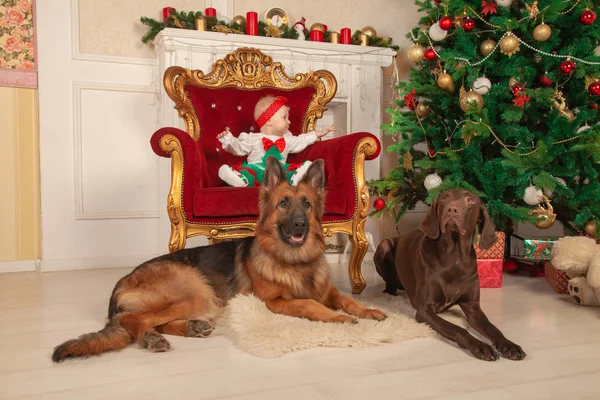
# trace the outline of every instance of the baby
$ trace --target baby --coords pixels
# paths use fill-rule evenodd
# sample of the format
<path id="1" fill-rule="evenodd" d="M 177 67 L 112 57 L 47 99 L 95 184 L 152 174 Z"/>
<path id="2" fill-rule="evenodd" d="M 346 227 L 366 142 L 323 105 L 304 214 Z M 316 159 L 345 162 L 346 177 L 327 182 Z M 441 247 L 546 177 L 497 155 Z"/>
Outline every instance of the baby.
<path id="1" fill-rule="evenodd" d="M 260 99 L 255 106 L 254 117 L 260 129 L 260 133 L 242 133 L 236 138 L 227 130 L 220 133 L 217 137 L 221 143 L 224 150 L 238 156 L 248 156 L 246 161 L 235 167 L 227 165 L 222 165 L 218 172 L 219 177 L 227 184 L 235 187 L 258 186 L 263 182 L 267 156 L 274 156 L 282 163 L 288 182 L 293 186 L 297 185 L 305 174 L 311 164 L 310 160 L 299 164 L 286 164 L 288 154 L 300 152 L 326 134 L 337 129 L 333 125 L 319 131 L 313 131 L 295 136 L 290 131 L 289 109 L 286 98 L 281 96 L 265 96 Z"/>

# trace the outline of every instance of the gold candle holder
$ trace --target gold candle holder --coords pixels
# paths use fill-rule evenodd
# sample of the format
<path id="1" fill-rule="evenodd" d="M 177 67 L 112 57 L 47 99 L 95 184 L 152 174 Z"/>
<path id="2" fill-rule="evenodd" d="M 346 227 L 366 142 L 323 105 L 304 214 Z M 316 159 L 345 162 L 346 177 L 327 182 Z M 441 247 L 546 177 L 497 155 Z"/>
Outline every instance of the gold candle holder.
<path id="1" fill-rule="evenodd" d="M 368 46 L 368 35 L 364 34 L 365 33 L 360 33 L 359 35 L 360 45 L 363 46 Z"/>
<path id="2" fill-rule="evenodd" d="M 195 20 L 195 29 L 199 31 L 206 31 L 206 27 L 207 27 L 206 23 L 206 19 L 204 17 L 200 17 L 196 19 Z"/>
<path id="3" fill-rule="evenodd" d="M 331 32 L 330 35 L 330 43 L 333 43 L 338 44 L 340 41 L 340 34 L 337 32 Z"/>

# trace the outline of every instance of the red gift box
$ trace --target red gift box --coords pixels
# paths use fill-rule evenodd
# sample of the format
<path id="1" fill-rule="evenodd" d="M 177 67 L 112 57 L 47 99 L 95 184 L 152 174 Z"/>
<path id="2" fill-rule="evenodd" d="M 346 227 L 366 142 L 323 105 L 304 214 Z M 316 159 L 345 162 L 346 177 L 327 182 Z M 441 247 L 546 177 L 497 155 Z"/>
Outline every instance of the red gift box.
<path id="1" fill-rule="evenodd" d="M 504 259 L 505 255 L 505 249 L 506 237 L 504 232 L 496 232 L 497 241 L 490 249 L 484 250 L 479 248 L 478 242 L 474 244 L 477 259 Z"/>
<path id="2" fill-rule="evenodd" d="M 550 261 L 544 261 L 544 276 L 549 285 L 554 289 L 556 293 L 561 294 L 568 294 L 568 284 L 569 278 L 567 274 L 563 271 L 556 269 Z"/>
<path id="3" fill-rule="evenodd" d="M 481 288 L 498 288 L 502 287 L 502 279 L 503 263 L 503 259 L 478 259 L 477 263 L 479 279 Z"/>

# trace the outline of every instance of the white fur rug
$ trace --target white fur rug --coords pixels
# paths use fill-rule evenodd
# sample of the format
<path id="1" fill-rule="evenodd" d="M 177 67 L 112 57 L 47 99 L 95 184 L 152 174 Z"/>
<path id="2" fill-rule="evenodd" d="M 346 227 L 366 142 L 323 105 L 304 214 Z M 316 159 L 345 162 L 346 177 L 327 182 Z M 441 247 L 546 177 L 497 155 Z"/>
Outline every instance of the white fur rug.
<path id="1" fill-rule="evenodd" d="M 411 339 L 438 336 L 427 325 L 419 324 L 414 318 L 415 312 L 407 298 L 403 295 L 393 296 L 383 294 L 358 296 L 357 298 L 362 304 L 382 310 L 388 314 L 388 318 L 381 322 L 362 319 L 356 324 L 344 324 L 315 322 L 302 318 L 291 317 L 272 313 L 261 300 L 252 295 L 246 296 L 238 296 L 231 300 L 220 323 L 226 330 L 225 335 L 231 337 L 238 348 L 252 355 L 263 358 L 276 358 L 288 353 L 318 347 L 351 347 L 358 348 L 376 346 L 385 343 L 399 342 Z M 443 314 L 444 318 L 463 326 L 460 312 L 450 312 Z"/>

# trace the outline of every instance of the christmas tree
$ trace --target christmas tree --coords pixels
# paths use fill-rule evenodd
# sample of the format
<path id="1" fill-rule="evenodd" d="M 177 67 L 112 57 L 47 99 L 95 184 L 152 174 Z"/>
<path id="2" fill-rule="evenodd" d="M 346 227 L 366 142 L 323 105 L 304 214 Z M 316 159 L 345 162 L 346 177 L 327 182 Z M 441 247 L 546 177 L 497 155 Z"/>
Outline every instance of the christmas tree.
<path id="1" fill-rule="evenodd" d="M 593 228 L 600 217 L 600 130 L 598 104 L 600 97 L 600 27 L 596 18 L 600 2 L 590 0 L 550 0 L 544 1 L 520 0 L 415 0 L 423 15 L 418 25 L 406 35 L 414 44 L 407 51 L 408 58 L 415 63 L 408 81 L 399 83 L 397 107 L 390 109 L 391 123 L 384 126 L 385 133 L 393 136 L 395 143 L 386 150 L 398 154 L 399 166 L 382 179 L 369 182 L 371 193 L 380 197 L 375 202 L 376 214 L 391 210 L 398 219 L 419 201 L 431 202 L 440 191 L 455 187 L 465 188 L 482 197 L 498 230 L 510 231 L 513 221 L 529 221 L 542 228 L 551 226 L 555 218 L 576 231 Z"/>

